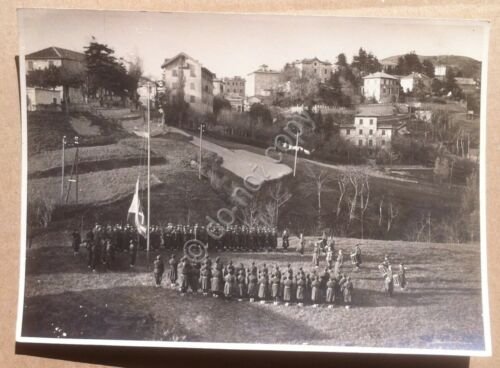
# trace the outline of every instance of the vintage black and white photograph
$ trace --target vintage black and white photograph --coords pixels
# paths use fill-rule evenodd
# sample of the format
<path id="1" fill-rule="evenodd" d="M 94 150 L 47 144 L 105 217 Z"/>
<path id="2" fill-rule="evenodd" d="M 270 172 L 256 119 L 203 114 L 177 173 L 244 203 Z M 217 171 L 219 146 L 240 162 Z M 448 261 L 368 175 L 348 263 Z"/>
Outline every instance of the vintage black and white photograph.
<path id="1" fill-rule="evenodd" d="M 477 355 L 491 355 L 486 262 L 485 203 L 485 146 L 486 78 L 489 24 L 481 21 L 252 14 L 176 13 L 38 9 L 18 10 L 20 46 L 19 50 L 23 144 L 23 169 L 20 290 L 17 331 L 18 342 L 229 349 Z"/>

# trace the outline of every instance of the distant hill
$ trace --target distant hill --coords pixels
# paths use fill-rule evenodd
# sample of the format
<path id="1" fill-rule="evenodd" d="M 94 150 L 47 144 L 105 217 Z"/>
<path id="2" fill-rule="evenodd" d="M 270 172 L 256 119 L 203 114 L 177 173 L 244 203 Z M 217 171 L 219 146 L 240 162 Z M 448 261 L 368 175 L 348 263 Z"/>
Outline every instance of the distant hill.
<path id="1" fill-rule="evenodd" d="M 481 74 L 481 62 L 475 59 L 468 57 L 464 56 L 448 55 L 428 56 L 424 56 L 418 55 L 418 56 L 422 63 L 425 60 L 430 60 L 433 64 L 435 66 L 440 64 L 453 67 L 461 70 L 464 77 L 480 78 Z M 394 55 L 380 60 L 381 64 L 388 63 L 393 63 L 397 64 L 399 56 L 400 57 L 404 55 Z"/>

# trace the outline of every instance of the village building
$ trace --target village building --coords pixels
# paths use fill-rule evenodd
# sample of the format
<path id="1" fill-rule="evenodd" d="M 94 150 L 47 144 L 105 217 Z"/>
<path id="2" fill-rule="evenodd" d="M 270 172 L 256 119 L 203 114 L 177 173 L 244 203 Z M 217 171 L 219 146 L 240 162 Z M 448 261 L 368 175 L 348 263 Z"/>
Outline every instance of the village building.
<path id="1" fill-rule="evenodd" d="M 392 105 L 362 105 L 356 114 L 353 123 L 340 125 L 340 134 L 342 137 L 358 147 L 365 147 L 374 151 L 381 149 L 390 149 L 392 138 L 404 129 L 409 118 L 408 114 L 401 114 L 396 111 Z"/>
<path id="2" fill-rule="evenodd" d="M 270 96 L 272 92 L 278 89 L 281 83 L 280 79 L 281 73 L 277 71 L 271 69 L 266 65 L 261 65 L 257 70 L 253 72 L 248 74 L 246 78 L 245 89 L 245 95 L 247 98 L 256 97 L 261 97 Z"/>
<path id="3" fill-rule="evenodd" d="M 236 96 L 243 97 L 244 99 L 245 95 L 245 88 L 246 82 L 244 78 L 237 76 L 236 76 L 232 78 L 224 78 L 225 89 L 225 93 L 226 95 L 235 97 Z"/>
<path id="4" fill-rule="evenodd" d="M 139 101 L 145 106 L 147 105 L 148 95 L 149 93 L 149 97 L 150 101 L 154 101 L 157 94 L 157 86 L 156 82 L 150 79 L 143 76 L 142 75 L 139 79 L 137 89 L 137 93 L 139 97 Z"/>
<path id="5" fill-rule="evenodd" d="M 184 99 L 190 106 L 194 110 L 200 113 L 204 113 L 213 112 L 213 106 L 214 86 L 213 82 L 215 75 L 198 61 L 185 53 L 182 52 L 170 59 L 166 59 L 162 65 L 163 73 L 163 79 L 167 88 L 171 91 L 170 98 L 174 101 L 182 92 Z"/>
<path id="6" fill-rule="evenodd" d="M 68 75 L 82 75 L 86 69 L 86 58 L 85 54 L 78 52 L 58 47 L 50 47 L 25 55 L 26 72 L 28 75 L 31 71 L 47 69 L 50 67 L 56 67 L 61 69 L 61 74 Z M 30 110 L 36 110 L 37 106 L 48 105 L 60 105 L 64 99 L 64 89 L 62 85 L 51 88 L 47 88 L 43 86 L 30 86 L 27 88 L 28 100 L 28 106 Z M 66 95 L 70 103 L 85 103 L 85 89 L 83 85 L 79 87 L 67 87 Z"/>
<path id="7" fill-rule="evenodd" d="M 435 65 L 434 70 L 434 77 L 440 80 L 444 80 L 446 76 L 447 68 L 447 66 L 445 65 L 439 64 L 441 65 Z"/>
<path id="8" fill-rule="evenodd" d="M 330 79 L 334 69 L 331 62 L 327 61 L 322 61 L 315 57 L 315 58 L 298 60 L 291 64 L 300 71 L 300 76 L 303 77 L 314 75 L 323 83 L 324 83 Z"/>
<path id="9" fill-rule="evenodd" d="M 398 78 L 392 75 L 381 72 L 376 72 L 363 77 L 363 86 L 362 91 L 366 100 L 373 100 L 378 103 L 385 103 L 396 102 L 399 96 L 400 83 Z"/>
<path id="10" fill-rule="evenodd" d="M 410 93 L 418 86 L 424 90 L 430 92 L 431 88 L 432 79 L 426 75 L 422 73 L 413 72 L 408 75 L 400 77 L 400 84 L 404 93 Z"/>
<path id="11" fill-rule="evenodd" d="M 213 95 L 216 96 L 224 96 L 225 90 L 225 84 L 223 79 L 217 78 L 215 79 L 213 79 Z"/>

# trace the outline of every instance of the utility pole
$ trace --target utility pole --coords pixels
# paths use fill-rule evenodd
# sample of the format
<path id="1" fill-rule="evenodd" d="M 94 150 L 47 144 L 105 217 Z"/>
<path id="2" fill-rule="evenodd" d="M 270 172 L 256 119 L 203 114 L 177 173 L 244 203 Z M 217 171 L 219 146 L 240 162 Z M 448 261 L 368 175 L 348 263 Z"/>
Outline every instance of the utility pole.
<path id="1" fill-rule="evenodd" d="M 66 136 L 63 136 L 62 141 L 62 150 L 61 169 L 61 201 L 64 197 L 64 190 L 65 170 L 65 152 L 66 140 Z"/>
<path id="2" fill-rule="evenodd" d="M 199 166 L 198 175 L 200 180 L 201 180 L 201 176 L 202 158 L 202 143 L 203 133 L 206 127 L 206 125 L 205 123 L 201 123 L 199 127 L 200 132 L 199 143 Z"/>
<path id="3" fill-rule="evenodd" d="M 147 209 L 147 251 L 149 255 L 150 247 L 150 196 L 150 148 L 151 150 L 150 143 L 151 136 L 150 127 L 150 98 L 151 86 L 148 81 L 147 88 L 148 92 L 147 109 L 147 129 L 148 135 L 147 140 L 148 138 L 147 145 Z"/>
<path id="4" fill-rule="evenodd" d="M 79 175 L 78 170 L 79 150 L 79 137 L 75 135 L 74 142 L 76 148 L 75 157 L 75 180 L 76 178 L 75 189 L 76 190 L 75 199 L 76 203 L 78 203 L 79 191 Z"/>
<path id="5" fill-rule="evenodd" d="M 65 202 L 68 203 L 70 195 L 72 188 L 72 183 L 75 183 L 76 192 L 75 193 L 75 202 L 78 203 L 78 172 L 79 150 L 79 137 L 75 136 L 73 141 L 73 145 L 76 149 L 71 172 L 70 177 L 68 180 L 68 186 L 66 194 Z"/>
<path id="6" fill-rule="evenodd" d="M 296 137 L 295 151 L 294 166 L 293 174 L 294 178 L 296 174 L 296 169 L 298 153 L 299 145 L 298 146 L 299 140 L 299 133 L 297 130 Z"/>

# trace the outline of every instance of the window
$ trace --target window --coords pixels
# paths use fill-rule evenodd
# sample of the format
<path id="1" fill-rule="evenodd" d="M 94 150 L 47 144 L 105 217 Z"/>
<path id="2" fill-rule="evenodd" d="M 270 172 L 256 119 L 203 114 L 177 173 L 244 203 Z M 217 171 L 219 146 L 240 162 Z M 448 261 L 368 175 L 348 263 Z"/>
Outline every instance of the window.
<path id="1" fill-rule="evenodd" d="M 177 89 L 178 85 L 178 83 L 177 82 L 173 82 L 172 85 L 172 89 Z"/>
<path id="2" fill-rule="evenodd" d="M 195 89 L 195 84 L 194 83 L 190 83 L 190 89 L 193 90 Z"/>
<path id="3" fill-rule="evenodd" d="M 29 71 L 33 70 L 33 61 L 28 61 L 28 69 Z"/>
<path id="4" fill-rule="evenodd" d="M 373 135 L 373 131 L 371 128 L 369 131 L 369 135 Z"/>
<path id="5" fill-rule="evenodd" d="M 196 99 L 194 95 L 193 97 L 191 94 L 190 98 L 190 102 L 193 103 L 197 100 Z"/>
<path id="6" fill-rule="evenodd" d="M 386 133 L 385 129 L 382 129 L 382 135 L 386 135 Z"/>
<path id="7" fill-rule="evenodd" d="M 382 140 L 381 143 L 382 146 L 385 146 L 385 140 Z"/>
<path id="8" fill-rule="evenodd" d="M 363 146 L 363 141 L 360 139 L 358 142 L 358 146 Z"/>
<path id="9" fill-rule="evenodd" d="M 177 69 L 173 69 L 172 72 L 172 76 L 177 77 L 178 73 L 177 74 Z"/>
<path id="10" fill-rule="evenodd" d="M 54 61 L 53 60 L 49 60 L 48 63 L 49 67 L 54 66 Z"/>
<path id="11" fill-rule="evenodd" d="M 370 147 L 373 146 L 373 141 L 372 140 L 368 140 L 370 141 L 368 142 Z"/>
<path id="12" fill-rule="evenodd" d="M 359 124 L 362 125 L 363 125 L 363 119 L 359 119 Z"/>
<path id="13" fill-rule="evenodd" d="M 195 70 L 193 66 L 190 66 L 190 76 L 192 77 L 196 77 Z"/>
<path id="14" fill-rule="evenodd" d="M 204 90 L 205 88 L 205 92 L 208 92 L 209 89 L 207 85 L 206 84 Z"/>
<path id="15" fill-rule="evenodd" d="M 346 129 L 346 135 L 350 135 L 350 129 Z"/>
<path id="16" fill-rule="evenodd" d="M 324 69 L 324 74 L 327 74 L 327 69 Z"/>
<path id="17" fill-rule="evenodd" d="M 373 125 L 373 119 L 370 119 L 369 122 L 370 125 Z"/>

